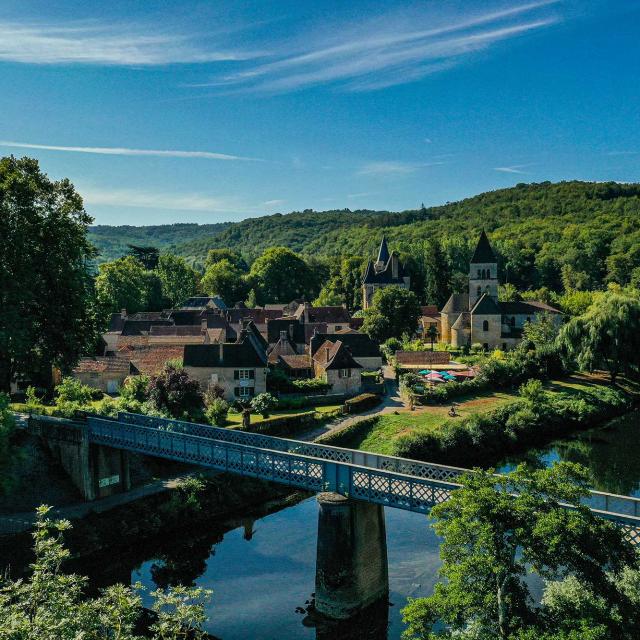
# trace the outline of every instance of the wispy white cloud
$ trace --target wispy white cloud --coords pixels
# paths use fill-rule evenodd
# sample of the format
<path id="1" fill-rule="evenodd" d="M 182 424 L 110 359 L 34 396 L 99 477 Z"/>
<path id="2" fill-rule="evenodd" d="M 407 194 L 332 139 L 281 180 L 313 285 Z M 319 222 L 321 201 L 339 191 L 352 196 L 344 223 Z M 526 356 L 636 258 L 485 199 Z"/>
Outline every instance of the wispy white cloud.
<path id="1" fill-rule="evenodd" d="M 358 199 L 375 195 L 373 192 L 359 192 L 361 193 L 347 194 L 346 198 L 350 199 Z"/>
<path id="2" fill-rule="evenodd" d="M 369 91 L 416 80 L 459 64 L 474 52 L 484 51 L 498 43 L 550 26 L 560 19 L 549 9 L 560 0 L 540 0 L 509 7 L 494 5 L 476 13 L 464 6 L 453 7 L 450 2 L 438 2 L 416 11 L 393 12 L 354 24 L 325 24 L 321 33 L 305 32 L 304 39 L 283 46 L 274 61 L 254 66 L 229 75 L 216 77 L 201 86 L 225 86 L 227 90 L 277 92 L 291 91 L 307 87 L 332 83 L 352 91 Z"/>
<path id="3" fill-rule="evenodd" d="M 446 163 L 441 161 L 436 162 L 420 163 L 415 163 L 395 161 L 373 161 L 365 164 L 358 169 L 357 175 L 368 176 L 403 175 L 412 174 L 421 169 L 433 166 L 442 165 Z"/>
<path id="4" fill-rule="evenodd" d="M 66 146 L 35 144 L 0 140 L 0 145 L 5 147 L 80 153 L 106 155 L 131 156 L 149 156 L 183 158 L 200 158 L 222 160 L 256 160 L 258 159 L 207 151 L 163 150 L 141 149 L 118 147 L 97 147 L 75 146 Z"/>
<path id="5" fill-rule="evenodd" d="M 277 206 L 285 203 L 285 199 L 272 199 L 274 200 L 269 200 L 262 203 L 264 206 L 269 207 Z"/>
<path id="6" fill-rule="evenodd" d="M 256 207 L 248 207 L 238 199 L 234 197 L 216 196 L 194 193 L 181 193 L 150 191 L 141 189 L 113 189 L 95 186 L 85 186 L 79 185 L 78 192 L 82 195 L 85 205 L 93 205 L 115 207 L 149 208 L 154 209 L 186 211 L 207 211 L 211 212 L 238 213 L 253 211 Z"/>
<path id="7" fill-rule="evenodd" d="M 0 21 L 0 60 L 32 64 L 86 64 L 132 66 L 145 66 L 239 60 L 244 60 L 256 57 L 260 52 L 244 51 L 226 46 L 227 36 L 218 32 L 214 36 L 221 41 L 217 44 L 188 34 L 172 32 L 168 27 L 149 24 L 105 24 L 94 21 L 76 22 L 70 21 L 63 24 L 39 22 L 23 23 Z"/>
<path id="8" fill-rule="evenodd" d="M 510 166 L 494 167 L 494 170 L 500 172 L 514 174 L 529 174 L 530 172 L 522 170 L 525 168 L 533 165 L 533 163 L 526 163 L 528 164 L 512 165 Z"/>

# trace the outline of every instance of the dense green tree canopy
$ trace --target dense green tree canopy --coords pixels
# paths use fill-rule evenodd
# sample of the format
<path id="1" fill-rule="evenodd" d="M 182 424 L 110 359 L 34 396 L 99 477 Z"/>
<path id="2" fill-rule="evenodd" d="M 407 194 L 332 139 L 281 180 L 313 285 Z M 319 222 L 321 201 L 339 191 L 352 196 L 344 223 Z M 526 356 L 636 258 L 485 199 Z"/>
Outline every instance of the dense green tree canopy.
<path id="1" fill-rule="evenodd" d="M 187 264 L 185 260 L 172 254 L 162 254 L 158 259 L 157 265 L 155 269 L 155 273 L 161 284 L 162 297 L 164 298 L 167 306 L 174 307 L 181 303 L 198 292 L 199 280 L 197 272 Z"/>
<path id="2" fill-rule="evenodd" d="M 201 288 L 209 295 L 217 295 L 221 297 L 228 306 L 232 306 L 236 303 L 244 300 L 248 293 L 248 285 L 244 273 L 227 259 L 223 259 L 213 263 L 208 267 L 201 281 Z"/>
<path id="3" fill-rule="evenodd" d="M 101 309 L 108 313 L 115 312 L 125 309 L 130 313 L 148 309 L 151 296 L 150 284 L 153 284 L 142 264 L 132 256 L 126 256 L 112 262 L 100 265 L 99 272 L 96 278 L 95 284 L 97 300 Z"/>
<path id="4" fill-rule="evenodd" d="M 411 601 L 403 612 L 409 626 L 405 637 L 423 640 L 439 638 L 483 639 L 550 638 L 635 638 L 640 630 L 636 601 L 620 584 L 632 572 L 638 576 L 638 559 L 631 544 L 625 541 L 622 529 L 590 512 L 580 501 L 587 492 L 587 471 L 569 463 L 560 463 L 549 469 L 533 471 L 521 467 L 507 476 L 498 477 L 486 472 L 474 472 L 463 478 L 463 488 L 453 493 L 451 498 L 432 510 L 435 531 L 443 539 L 440 552 L 443 562 L 440 573 L 444 581 L 437 584 L 432 596 Z M 548 580 L 574 580 L 595 599 L 605 603 L 609 614 L 593 620 L 595 610 L 568 616 L 568 606 L 550 605 L 549 596 L 542 607 L 536 607 L 526 577 L 533 572 Z M 598 636 L 579 635 L 590 629 L 598 629 Z"/>
<path id="5" fill-rule="evenodd" d="M 68 180 L 54 182 L 41 172 L 37 160 L 7 157 L 0 159 L 0 390 L 8 390 L 10 381 L 18 374 L 43 384 L 49 384 L 52 364 L 68 370 L 94 336 L 94 325 L 90 307 L 92 289 L 87 267 L 95 251 L 87 239 L 87 230 L 92 218 L 84 211 L 82 200 Z"/>
<path id="6" fill-rule="evenodd" d="M 242 255 L 235 251 L 224 248 L 220 248 L 216 249 L 211 249 L 208 251 L 205 263 L 205 270 L 214 265 L 224 260 L 228 261 L 236 268 L 242 272 L 245 272 L 249 270 L 248 266 Z"/>
<path id="7" fill-rule="evenodd" d="M 421 310 L 416 296 L 412 291 L 396 286 L 389 286 L 378 290 L 374 294 L 371 307 L 365 311 L 365 317 L 363 327 L 363 332 L 368 334 L 373 339 L 381 343 L 390 338 L 401 338 L 404 334 L 413 335 L 417 328 Z"/>
<path id="8" fill-rule="evenodd" d="M 252 265 L 249 275 L 249 280 L 256 289 L 260 303 L 288 303 L 295 299 L 302 298 L 314 287 L 316 280 L 312 271 L 302 257 L 290 250 L 283 247 L 274 247 L 265 251 Z"/>
<path id="9" fill-rule="evenodd" d="M 571 319 L 562 329 L 559 336 L 560 343 L 569 355 L 573 357 L 581 368 L 590 370 L 596 368 L 609 370 L 613 383 L 620 373 L 637 374 L 640 367 L 640 301 L 637 296 L 634 297 L 615 292 L 608 292 L 597 295 L 593 303 L 584 314 Z"/>

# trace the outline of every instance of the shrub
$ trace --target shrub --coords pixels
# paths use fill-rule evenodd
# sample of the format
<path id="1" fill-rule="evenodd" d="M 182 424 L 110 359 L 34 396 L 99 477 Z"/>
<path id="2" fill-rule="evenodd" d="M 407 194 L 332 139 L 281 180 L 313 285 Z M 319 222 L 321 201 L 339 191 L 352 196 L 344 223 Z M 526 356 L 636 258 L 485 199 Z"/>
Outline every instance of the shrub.
<path id="1" fill-rule="evenodd" d="M 120 391 L 121 397 L 130 400 L 135 400 L 139 402 L 145 402 L 148 398 L 150 377 L 146 375 L 139 375 L 137 376 L 129 376 L 125 379 Z"/>
<path id="2" fill-rule="evenodd" d="M 208 404 L 205 411 L 205 415 L 209 423 L 216 426 L 224 426 L 226 423 L 229 410 L 229 404 L 224 399 L 216 398 L 211 401 Z"/>
<path id="3" fill-rule="evenodd" d="M 203 399 L 198 381 L 191 379 L 185 370 L 167 364 L 161 373 L 150 378 L 148 389 L 150 403 L 156 410 L 167 413 L 174 418 L 196 417 L 201 413 L 203 406 Z"/>
<path id="4" fill-rule="evenodd" d="M 377 394 L 365 393 L 345 401 L 345 406 L 348 413 L 359 413 L 375 406 L 380 403 L 380 399 Z"/>
<path id="5" fill-rule="evenodd" d="M 65 377 L 56 388 L 57 404 L 70 402 L 85 405 L 89 404 L 92 399 L 93 389 L 86 385 L 82 384 L 79 380 L 72 377 Z"/>
<path id="6" fill-rule="evenodd" d="M 323 378 L 315 378 L 309 379 L 292 380 L 291 383 L 294 389 L 300 392 L 315 391 L 326 391 L 330 390 L 332 385 L 328 384 Z"/>
<path id="7" fill-rule="evenodd" d="M 275 408 L 278 404 L 276 398 L 272 395 L 268 393 L 261 393 L 253 398 L 251 401 L 251 407 L 253 411 L 261 414 L 263 418 L 267 418 L 271 410 Z"/>

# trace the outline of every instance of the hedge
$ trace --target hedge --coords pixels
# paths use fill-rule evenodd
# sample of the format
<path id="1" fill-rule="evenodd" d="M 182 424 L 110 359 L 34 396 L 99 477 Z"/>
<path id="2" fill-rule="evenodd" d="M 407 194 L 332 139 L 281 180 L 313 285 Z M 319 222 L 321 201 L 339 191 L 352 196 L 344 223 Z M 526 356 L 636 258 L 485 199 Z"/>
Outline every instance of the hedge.
<path id="1" fill-rule="evenodd" d="M 378 416 L 371 416 L 355 422 L 343 428 L 317 438 L 315 442 L 319 444 L 350 448 L 358 445 L 363 436 L 378 422 Z"/>
<path id="2" fill-rule="evenodd" d="M 378 395 L 371 393 L 363 393 L 353 398 L 346 400 L 344 404 L 346 412 L 350 414 L 363 412 L 379 404 L 381 399 Z"/>
<path id="3" fill-rule="evenodd" d="M 316 419 L 314 410 L 290 416 L 277 416 L 257 422 L 252 422 L 247 429 L 242 424 L 231 427 L 236 430 L 245 431 L 252 433 L 260 433 L 268 435 L 279 436 L 290 435 L 298 431 L 303 427 L 306 427 L 313 423 Z"/>

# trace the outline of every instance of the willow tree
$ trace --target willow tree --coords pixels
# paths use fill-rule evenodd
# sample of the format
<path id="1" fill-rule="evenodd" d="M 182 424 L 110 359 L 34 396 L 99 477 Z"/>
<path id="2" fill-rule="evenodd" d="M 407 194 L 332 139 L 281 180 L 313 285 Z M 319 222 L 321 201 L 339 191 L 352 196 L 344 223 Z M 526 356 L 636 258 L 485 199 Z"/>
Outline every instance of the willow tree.
<path id="1" fill-rule="evenodd" d="M 585 313 L 572 319 L 562 328 L 558 337 L 559 343 L 570 357 L 574 358 L 579 367 L 586 370 L 605 369 L 610 373 L 611 383 L 615 383 L 619 374 L 636 374 L 640 366 L 640 301 L 636 298 L 620 293 L 609 292 L 598 296 Z"/>

